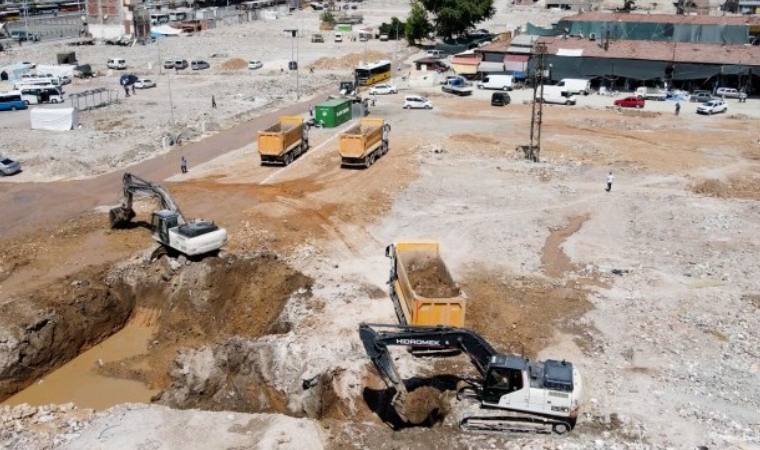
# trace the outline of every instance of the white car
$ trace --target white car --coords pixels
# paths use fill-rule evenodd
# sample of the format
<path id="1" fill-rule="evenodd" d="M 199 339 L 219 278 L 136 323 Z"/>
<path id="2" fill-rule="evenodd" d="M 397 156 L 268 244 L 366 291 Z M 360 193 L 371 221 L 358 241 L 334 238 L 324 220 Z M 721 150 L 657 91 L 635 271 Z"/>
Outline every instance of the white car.
<path id="1" fill-rule="evenodd" d="M 415 95 L 409 95 L 405 97 L 403 107 L 405 109 L 433 109 L 433 103 L 421 96 Z"/>
<path id="2" fill-rule="evenodd" d="M 135 84 L 135 88 L 138 89 L 144 89 L 156 87 L 156 83 L 153 81 L 149 79 L 138 79 L 138 80 Z"/>
<path id="3" fill-rule="evenodd" d="M 263 67 L 263 65 L 262 61 L 258 60 L 250 60 L 248 64 L 248 68 L 249 70 L 253 70 L 258 69 Z"/>
<path id="4" fill-rule="evenodd" d="M 725 112 L 727 111 L 727 106 L 724 100 L 715 99 L 702 104 L 697 107 L 697 114 L 704 114 L 711 115 L 716 113 Z"/>
<path id="5" fill-rule="evenodd" d="M 373 95 L 398 94 L 397 88 L 393 85 L 387 84 L 379 84 L 374 86 L 369 90 L 369 95 Z"/>
<path id="6" fill-rule="evenodd" d="M 576 105 L 577 100 L 577 96 L 573 95 L 568 96 L 564 96 L 551 94 L 544 94 L 543 99 L 543 104 L 571 105 Z"/>

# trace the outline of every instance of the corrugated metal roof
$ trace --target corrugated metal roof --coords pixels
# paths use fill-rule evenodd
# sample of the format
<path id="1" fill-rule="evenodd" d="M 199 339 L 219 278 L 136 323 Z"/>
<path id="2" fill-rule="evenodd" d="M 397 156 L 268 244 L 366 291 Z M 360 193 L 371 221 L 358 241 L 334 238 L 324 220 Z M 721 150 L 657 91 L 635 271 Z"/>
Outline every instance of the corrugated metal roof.
<path id="1" fill-rule="evenodd" d="M 535 41 L 540 37 L 536 35 L 525 34 L 521 34 L 516 36 L 511 40 L 510 45 L 512 46 L 527 47 L 531 47 Z"/>
<path id="2" fill-rule="evenodd" d="M 730 45 L 687 43 L 678 43 L 654 41 L 613 40 L 609 42 L 608 51 L 603 49 L 599 40 L 593 41 L 586 39 L 551 37 L 542 37 L 539 41 L 547 44 L 547 54 L 556 55 L 560 49 L 566 50 L 570 49 L 581 50 L 584 58 L 615 58 L 674 62 L 748 65 L 760 65 L 760 46 L 746 45 Z"/>
<path id="3" fill-rule="evenodd" d="M 508 48 L 510 44 L 509 41 L 499 41 L 488 44 L 484 45 L 473 50 L 477 53 L 489 52 L 490 53 L 506 53 Z"/>
<path id="4" fill-rule="evenodd" d="M 656 14 L 624 13 L 615 13 L 590 12 L 564 17 L 560 21 L 599 22 L 629 22 L 652 23 L 684 24 L 745 25 L 755 25 L 760 24 L 760 17 L 755 15 L 734 15 L 718 16 L 696 15 Z"/>

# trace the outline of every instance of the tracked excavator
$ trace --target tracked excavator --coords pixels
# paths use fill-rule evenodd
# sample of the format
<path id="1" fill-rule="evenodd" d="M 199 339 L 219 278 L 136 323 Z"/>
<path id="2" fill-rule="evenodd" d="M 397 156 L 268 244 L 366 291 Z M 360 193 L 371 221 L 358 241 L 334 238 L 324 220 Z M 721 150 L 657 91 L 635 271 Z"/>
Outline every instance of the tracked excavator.
<path id="1" fill-rule="evenodd" d="M 123 177 L 123 197 L 121 206 L 109 210 L 109 219 L 111 228 L 125 228 L 136 215 L 132 207 L 134 195 L 156 198 L 159 202 L 160 210 L 152 213 L 150 226 L 152 238 L 168 249 L 172 249 L 189 256 L 201 255 L 217 251 L 227 243 L 227 231 L 212 222 L 197 220 L 189 222 L 185 220 L 176 202 L 170 194 L 164 187 L 143 179 L 131 173 L 125 173 Z"/>
<path id="2" fill-rule="evenodd" d="M 564 434 L 575 426 L 583 394 L 583 385 L 579 371 L 570 362 L 553 360 L 533 362 L 521 357 L 500 354 L 481 336 L 469 329 L 452 327 L 427 327 L 396 325 L 360 324 L 359 331 L 361 340 L 368 355 L 387 385 L 394 388 L 396 393 L 391 403 L 401 419 L 409 423 L 405 401 L 409 393 L 394 364 L 388 346 L 404 346 L 418 350 L 443 351 L 458 351 L 467 355 L 481 377 L 473 379 L 462 378 L 464 386 L 457 394 L 457 400 L 465 403 L 459 410 L 458 424 L 464 431 L 505 433 L 518 432 L 531 432 Z"/>

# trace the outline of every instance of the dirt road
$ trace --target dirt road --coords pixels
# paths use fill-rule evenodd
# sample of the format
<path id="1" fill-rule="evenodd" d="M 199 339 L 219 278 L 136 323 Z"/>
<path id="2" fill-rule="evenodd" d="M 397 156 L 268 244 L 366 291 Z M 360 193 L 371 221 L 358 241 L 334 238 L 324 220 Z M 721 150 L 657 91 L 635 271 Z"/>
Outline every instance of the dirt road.
<path id="1" fill-rule="evenodd" d="M 32 183 L 26 184 L 4 183 L 0 184 L 0 212 L 0 238 L 12 237 L 39 227 L 44 227 L 78 215 L 100 205 L 118 203 L 121 186 L 122 171 L 118 171 L 87 180 L 46 183 Z M 245 146 L 255 141 L 256 132 L 272 124 L 280 115 L 299 115 L 306 112 L 309 103 L 319 102 L 325 98 L 320 96 L 259 117 L 197 142 L 186 144 L 166 154 L 124 169 L 129 170 L 151 181 L 160 181 L 179 172 L 179 163 L 180 155 L 185 155 L 192 171 L 194 165 L 198 165 L 231 151 Z"/>

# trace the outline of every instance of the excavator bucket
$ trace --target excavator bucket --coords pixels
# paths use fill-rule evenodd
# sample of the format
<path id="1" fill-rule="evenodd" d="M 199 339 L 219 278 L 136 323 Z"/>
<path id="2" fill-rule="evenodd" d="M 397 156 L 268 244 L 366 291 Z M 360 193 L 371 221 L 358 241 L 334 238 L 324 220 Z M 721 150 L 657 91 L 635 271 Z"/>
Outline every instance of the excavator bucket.
<path id="1" fill-rule="evenodd" d="M 109 211 L 109 218 L 110 224 L 112 229 L 122 228 L 126 226 L 136 215 L 133 209 L 119 206 L 121 207 L 114 208 Z"/>

